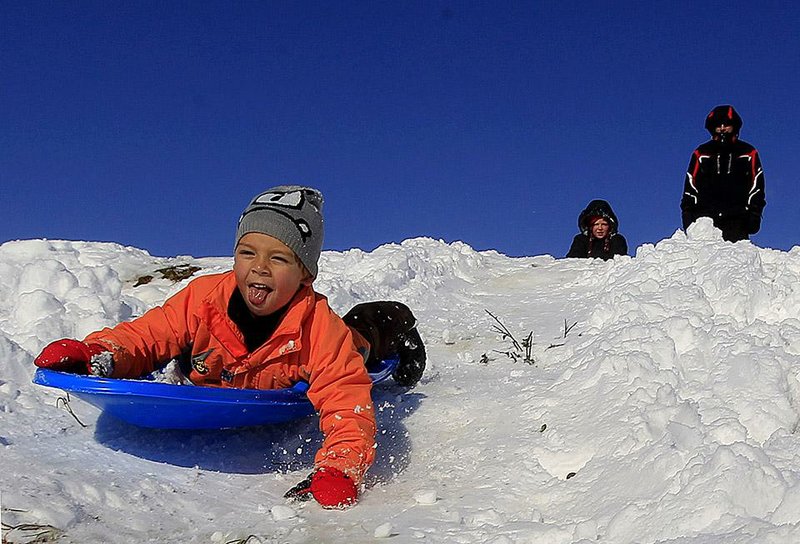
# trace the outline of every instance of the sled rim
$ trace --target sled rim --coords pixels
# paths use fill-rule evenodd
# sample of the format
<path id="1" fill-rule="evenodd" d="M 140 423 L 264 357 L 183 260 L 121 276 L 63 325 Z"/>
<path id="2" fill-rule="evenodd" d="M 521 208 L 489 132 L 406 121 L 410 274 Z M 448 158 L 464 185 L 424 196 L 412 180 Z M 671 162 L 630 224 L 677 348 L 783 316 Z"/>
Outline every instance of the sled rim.
<path id="1" fill-rule="evenodd" d="M 308 382 L 300 382 L 289 388 L 266 390 L 229 388 L 172 384 L 146 380 L 120 379 L 81 375 L 39 368 L 34 374 L 33 383 L 62 390 L 129 424 L 141 427 L 164 429 L 215 429 L 238 428 L 287 422 L 314 414 L 314 408 L 307 396 Z M 369 375 L 374 384 L 383 381 L 391 375 L 399 363 L 399 358 L 391 358 L 380 362 Z"/>

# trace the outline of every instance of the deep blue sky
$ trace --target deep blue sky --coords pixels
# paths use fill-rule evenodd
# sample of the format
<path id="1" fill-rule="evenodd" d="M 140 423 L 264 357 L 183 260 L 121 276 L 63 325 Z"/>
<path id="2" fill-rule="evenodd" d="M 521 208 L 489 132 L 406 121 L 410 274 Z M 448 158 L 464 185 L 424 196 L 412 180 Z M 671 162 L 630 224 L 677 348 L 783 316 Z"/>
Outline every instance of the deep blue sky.
<path id="1" fill-rule="evenodd" d="M 326 196 L 326 249 L 365 248 L 418 236 L 464 241 L 477 249 L 495 249 L 510 255 L 565 254 L 576 230 L 576 216 L 591 198 L 611 201 L 631 248 L 669 236 L 679 227 L 683 176 L 692 148 L 708 138 L 702 123 L 707 112 L 718 103 L 733 103 L 745 121 L 741 136 L 760 150 L 766 176 L 768 206 L 756 244 L 785 250 L 800 242 L 797 175 L 800 159 L 800 8 L 797 3 L 740 1 L 514 2 L 373 1 L 355 2 L 220 2 L 174 1 L 7 1 L 0 15 L 0 240 L 38 238 L 112 241 L 145 249 L 156 255 L 224 256 L 231 253 L 237 217 L 252 196 L 271 185 L 294 183 L 318 186 Z"/>

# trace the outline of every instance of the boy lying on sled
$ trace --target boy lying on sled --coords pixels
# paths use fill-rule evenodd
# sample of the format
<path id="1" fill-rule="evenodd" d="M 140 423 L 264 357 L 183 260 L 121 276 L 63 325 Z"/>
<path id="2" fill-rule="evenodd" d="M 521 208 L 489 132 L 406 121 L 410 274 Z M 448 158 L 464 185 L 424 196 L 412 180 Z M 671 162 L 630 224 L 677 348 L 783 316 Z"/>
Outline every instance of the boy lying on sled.
<path id="1" fill-rule="evenodd" d="M 399 302 L 372 302 L 357 305 L 342 319 L 331 310 L 325 297 L 312 290 L 323 240 L 322 195 L 314 188 L 295 186 L 273 187 L 253 199 L 238 220 L 233 271 L 198 277 L 164 303 L 132 321 L 89 334 L 83 341 L 64 339 L 48 344 L 34 362 L 38 367 L 117 378 L 141 378 L 175 358 L 184 361 L 183 372 L 193 384 L 202 386 L 268 389 L 289 387 L 301 380 L 309 382 L 308 397 L 320 415 L 320 426 L 325 438 L 315 458 L 313 474 L 287 493 L 288 498 L 304 500 L 312 496 L 325 508 L 342 508 L 356 503 L 360 483 L 374 459 L 376 425 L 370 392 L 372 383 L 366 367 L 394 354 L 401 358 L 393 378 L 402 385 L 412 385 L 420 379 L 425 366 L 425 350 L 415 326 L 417 322 L 409 308 Z"/>

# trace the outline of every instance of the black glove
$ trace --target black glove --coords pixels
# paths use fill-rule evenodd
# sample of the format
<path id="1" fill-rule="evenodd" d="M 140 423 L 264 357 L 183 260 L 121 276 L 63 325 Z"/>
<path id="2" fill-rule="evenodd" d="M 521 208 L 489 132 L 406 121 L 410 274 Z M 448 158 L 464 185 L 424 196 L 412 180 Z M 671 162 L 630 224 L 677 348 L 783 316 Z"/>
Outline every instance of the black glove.
<path id="1" fill-rule="evenodd" d="M 761 215 L 754 213 L 749 213 L 747 217 L 746 227 L 749 234 L 753 234 L 757 233 L 760 229 L 761 219 Z"/>
<path id="2" fill-rule="evenodd" d="M 688 211 L 682 211 L 682 219 L 683 229 L 685 232 L 688 228 L 697 218 L 695 214 Z"/>
<path id="3" fill-rule="evenodd" d="M 314 473 L 310 473 L 306 478 L 290 489 L 284 494 L 284 498 L 301 502 L 310 500 L 312 498 L 311 489 L 312 478 Z"/>

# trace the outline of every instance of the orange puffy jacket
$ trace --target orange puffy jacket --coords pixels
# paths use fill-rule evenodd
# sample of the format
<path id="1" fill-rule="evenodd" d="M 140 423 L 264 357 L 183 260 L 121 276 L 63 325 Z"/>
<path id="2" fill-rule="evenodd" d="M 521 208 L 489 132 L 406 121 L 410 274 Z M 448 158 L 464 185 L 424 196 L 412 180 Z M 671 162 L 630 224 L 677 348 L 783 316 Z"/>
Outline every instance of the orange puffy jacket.
<path id="1" fill-rule="evenodd" d="M 114 353 L 114 378 L 137 378 L 149 373 L 173 359 L 189 354 L 193 366 L 188 378 L 196 385 L 261 389 L 284 388 L 302 380 L 309 381 L 308 397 L 320 415 L 320 427 L 326 439 L 315 457 L 315 466 L 336 467 L 359 483 L 374 459 L 376 423 L 370 394 L 372 382 L 365 368 L 362 353 L 370 348 L 362 336 L 349 328 L 330 308 L 325 297 L 313 291 L 312 287 L 302 287 L 292 300 L 276 330 L 264 344 L 251 353 L 246 349 L 242 334 L 228 316 L 226 309 L 237 284 L 233 272 L 198 277 L 163 304 L 150 310 L 139 318 L 91 334 L 83 341 L 105 345 Z"/>

